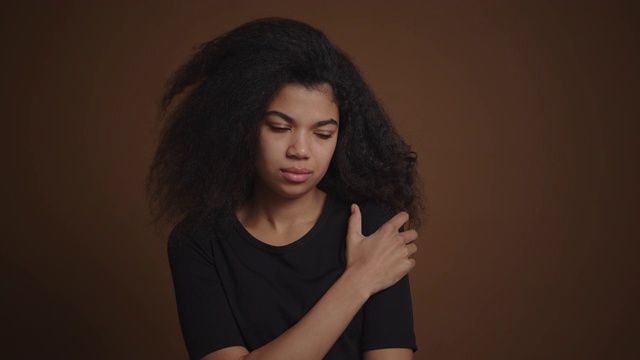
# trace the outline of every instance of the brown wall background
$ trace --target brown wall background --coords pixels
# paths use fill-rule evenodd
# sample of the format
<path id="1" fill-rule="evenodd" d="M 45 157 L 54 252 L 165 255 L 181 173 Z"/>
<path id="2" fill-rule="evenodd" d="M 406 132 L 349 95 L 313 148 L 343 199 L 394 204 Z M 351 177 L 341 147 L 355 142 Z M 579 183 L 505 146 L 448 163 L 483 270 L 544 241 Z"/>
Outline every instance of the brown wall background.
<path id="1" fill-rule="evenodd" d="M 163 239 L 148 226 L 144 181 L 156 134 L 155 107 L 167 78 L 191 53 L 191 47 L 249 20 L 270 15 L 293 17 L 319 27 L 352 56 L 396 122 L 397 127 L 419 154 L 420 171 L 429 197 L 430 221 L 421 231 L 418 265 L 411 277 L 419 348 L 415 359 L 595 359 L 632 358 L 640 354 L 638 241 L 638 166 L 639 36 L 635 6 L 605 2 L 555 4 L 551 2 L 428 3 L 338 1 L 323 3 L 241 1 L 87 4 L 63 1 L 5 5 L 0 18 L 2 45 L 1 115 L 3 228 L 0 270 L 2 281 L 2 352 L 12 359 L 53 358 L 80 359 L 186 358 L 179 329 Z"/>

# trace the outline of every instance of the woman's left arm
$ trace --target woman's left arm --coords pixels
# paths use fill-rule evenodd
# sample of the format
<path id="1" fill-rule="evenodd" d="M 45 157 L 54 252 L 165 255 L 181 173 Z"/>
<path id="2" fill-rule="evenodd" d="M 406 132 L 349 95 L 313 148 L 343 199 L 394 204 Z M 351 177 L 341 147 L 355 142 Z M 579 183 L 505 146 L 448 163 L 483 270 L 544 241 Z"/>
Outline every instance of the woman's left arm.
<path id="1" fill-rule="evenodd" d="M 413 360 L 413 353 L 412 349 L 404 348 L 387 348 L 385 349 L 380 349 L 367 351 L 364 353 L 363 360 Z"/>
<path id="2" fill-rule="evenodd" d="M 405 276 L 393 286 L 373 295 L 363 307 L 363 330 L 361 342 L 364 360 L 411 360 L 417 347 L 414 331 L 412 303 L 410 287 L 409 276 Z M 367 232 L 370 232 L 393 216 L 392 212 L 385 211 L 374 205 L 364 207 L 363 216 L 367 216 Z"/>

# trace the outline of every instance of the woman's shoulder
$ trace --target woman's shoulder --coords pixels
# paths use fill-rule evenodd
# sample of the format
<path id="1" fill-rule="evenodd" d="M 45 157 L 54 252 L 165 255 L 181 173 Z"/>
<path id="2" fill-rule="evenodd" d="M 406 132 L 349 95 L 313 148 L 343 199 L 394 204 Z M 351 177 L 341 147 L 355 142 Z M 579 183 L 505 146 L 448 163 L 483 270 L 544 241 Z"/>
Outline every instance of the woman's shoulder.
<path id="1" fill-rule="evenodd" d="M 366 200 L 358 203 L 362 216 L 362 226 L 363 234 L 366 236 L 374 232 L 383 224 L 393 217 L 398 212 L 372 200 Z"/>
<path id="2" fill-rule="evenodd" d="M 355 203 L 359 206 L 362 217 L 362 226 L 363 234 L 366 236 L 374 232 L 398 212 L 372 199 L 358 201 Z M 352 203 L 346 200 L 340 198 L 330 193 L 329 197 L 331 204 L 330 206 L 332 210 L 345 209 L 347 215 L 348 217 L 349 209 Z"/>
<path id="3" fill-rule="evenodd" d="M 203 232 L 202 222 L 197 220 L 191 216 L 187 216 L 175 224 L 169 235 L 169 245 L 184 245 L 198 238 L 198 234 Z"/>
<path id="4" fill-rule="evenodd" d="M 212 218 L 211 218 L 189 216 L 184 218 L 175 225 L 171 231 L 168 238 L 168 245 L 169 251 L 178 251 L 188 249 L 199 251 L 204 251 L 210 248 L 210 241 L 216 237 L 216 225 Z"/>

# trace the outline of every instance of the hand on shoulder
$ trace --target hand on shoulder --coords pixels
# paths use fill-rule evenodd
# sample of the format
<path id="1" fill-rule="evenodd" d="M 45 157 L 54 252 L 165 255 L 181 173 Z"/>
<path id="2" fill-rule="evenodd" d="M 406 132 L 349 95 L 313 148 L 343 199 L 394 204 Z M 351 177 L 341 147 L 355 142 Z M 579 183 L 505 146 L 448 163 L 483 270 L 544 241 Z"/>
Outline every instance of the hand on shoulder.
<path id="1" fill-rule="evenodd" d="M 349 219 L 346 243 L 347 249 L 346 253 L 347 261 L 346 272 L 356 277 L 367 293 L 371 295 L 395 284 L 415 266 L 415 260 L 410 257 L 418 250 L 414 242 L 417 238 L 416 230 L 398 231 L 409 219 L 407 212 L 400 212 L 385 223 L 376 231 L 367 237 L 362 234 L 362 215 L 358 205 L 354 204 L 351 207 L 351 215 Z"/>

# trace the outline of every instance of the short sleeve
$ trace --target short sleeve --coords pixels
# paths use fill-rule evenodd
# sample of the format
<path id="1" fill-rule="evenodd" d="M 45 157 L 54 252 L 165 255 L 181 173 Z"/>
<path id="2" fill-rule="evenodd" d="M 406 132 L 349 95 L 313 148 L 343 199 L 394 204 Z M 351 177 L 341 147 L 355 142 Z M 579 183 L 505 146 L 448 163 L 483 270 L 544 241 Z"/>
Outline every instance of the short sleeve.
<path id="1" fill-rule="evenodd" d="M 170 236 L 168 248 L 168 256 L 173 280 L 180 325 L 190 359 L 199 359 L 212 352 L 229 346 L 244 346 L 241 336 L 231 312 L 227 299 L 214 265 L 213 256 L 209 239 L 189 235 L 186 224 L 182 223 L 173 230 Z"/>
<path id="2" fill-rule="evenodd" d="M 416 352 L 417 348 L 414 331 L 412 305 L 410 291 L 409 278 L 406 276 L 393 286 L 374 295 L 368 300 L 363 309 L 363 328 L 362 347 L 363 351 L 387 348 L 409 348 Z"/>
<path id="3" fill-rule="evenodd" d="M 409 348 L 416 352 L 417 348 L 414 330 L 413 314 L 409 278 L 408 274 L 394 285 L 372 296 L 363 307 L 363 324 L 362 347 L 363 351 L 388 348 Z M 369 203 L 362 209 L 364 235 L 368 236 L 395 215 L 394 211 L 384 210 L 376 205 Z"/>

